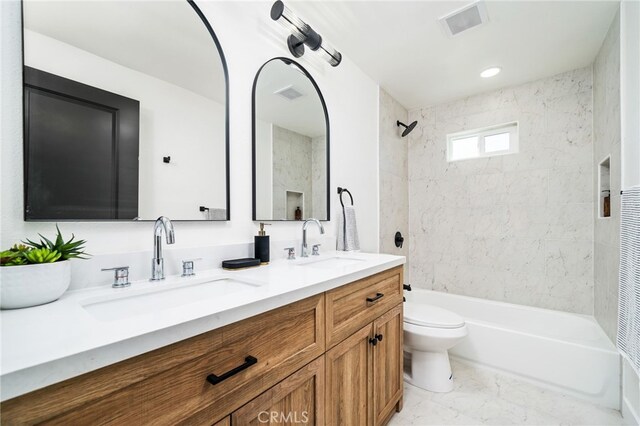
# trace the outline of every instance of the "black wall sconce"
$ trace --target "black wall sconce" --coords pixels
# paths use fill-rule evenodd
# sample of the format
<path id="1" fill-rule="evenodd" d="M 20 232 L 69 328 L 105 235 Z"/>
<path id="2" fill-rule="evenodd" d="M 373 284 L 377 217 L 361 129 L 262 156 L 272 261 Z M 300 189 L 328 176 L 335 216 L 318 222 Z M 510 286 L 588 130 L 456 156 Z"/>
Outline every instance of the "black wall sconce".
<path id="1" fill-rule="evenodd" d="M 322 36 L 294 14 L 285 6 L 281 0 L 277 0 L 273 5 L 271 9 L 271 17 L 274 21 L 278 21 L 286 28 L 292 32 L 287 39 L 287 44 L 292 55 L 297 58 L 301 57 L 305 51 L 305 44 L 313 51 L 317 51 L 334 67 L 338 66 L 341 62 L 342 56 L 338 51 L 323 41 Z"/>

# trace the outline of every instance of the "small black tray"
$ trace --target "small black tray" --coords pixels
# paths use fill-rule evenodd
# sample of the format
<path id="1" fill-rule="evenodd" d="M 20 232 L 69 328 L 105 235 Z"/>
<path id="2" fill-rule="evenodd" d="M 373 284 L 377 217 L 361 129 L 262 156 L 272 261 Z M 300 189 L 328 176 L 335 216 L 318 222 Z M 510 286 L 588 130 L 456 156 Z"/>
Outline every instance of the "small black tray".
<path id="1" fill-rule="evenodd" d="M 226 260 L 222 262 L 222 268 L 232 270 L 236 269 L 240 269 L 258 266 L 260 265 L 260 259 L 250 258 L 244 258 L 240 259 L 236 259 Z"/>

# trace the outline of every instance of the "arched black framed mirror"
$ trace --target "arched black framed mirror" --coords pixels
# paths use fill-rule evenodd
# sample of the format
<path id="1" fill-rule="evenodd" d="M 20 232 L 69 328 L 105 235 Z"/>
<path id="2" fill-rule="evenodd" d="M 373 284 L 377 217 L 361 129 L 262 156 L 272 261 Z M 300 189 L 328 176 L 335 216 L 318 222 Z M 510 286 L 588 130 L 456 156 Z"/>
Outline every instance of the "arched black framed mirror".
<path id="1" fill-rule="evenodd" d="M 153 220 L 162 215 L 178 220 L 230 220 L 229 168 L 229 97 L 227 64 L 220 44 L 208 20 L 193 1 L 39 1 L 23 0 L 25 220 L 60 220 L 112 221 Z"/>
<path id="2" fill-rule="evenodd" d="M 258 72 L 254 81 L 252 110 L 253 126 L 253 220 L 270 221 L 303 220 L 313 217 L 322 220 L 330 220 L 330 140 L 329 117 L 324 99 L 316 82 L 304 67 L 289 58 L 274 58 L 265 63 Z"/>

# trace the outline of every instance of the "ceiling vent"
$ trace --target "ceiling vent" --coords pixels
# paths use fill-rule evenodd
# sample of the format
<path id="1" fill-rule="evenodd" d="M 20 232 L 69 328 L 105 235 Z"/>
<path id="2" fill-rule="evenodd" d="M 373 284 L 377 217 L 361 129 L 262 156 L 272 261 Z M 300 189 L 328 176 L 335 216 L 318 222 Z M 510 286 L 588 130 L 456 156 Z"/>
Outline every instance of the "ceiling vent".
<path id="1" fill-rule="evenodd" d="M 478 1 L 462 8 L 450 14 L 439 19 L 446 33 L 451 37 L 455 36 L 469 29 L 479 26 L 488 22 L 488 18 L 485 5 L 483 1 Z"/>
<path id="2" fill-rule="evenodd" d="M 297 89 L 292 86 L 287 86 L 274 92 L 274 95 L 278 95 L 290 101 L 292 101 L 303 96 L 303 94 L 297 90 Z"/>

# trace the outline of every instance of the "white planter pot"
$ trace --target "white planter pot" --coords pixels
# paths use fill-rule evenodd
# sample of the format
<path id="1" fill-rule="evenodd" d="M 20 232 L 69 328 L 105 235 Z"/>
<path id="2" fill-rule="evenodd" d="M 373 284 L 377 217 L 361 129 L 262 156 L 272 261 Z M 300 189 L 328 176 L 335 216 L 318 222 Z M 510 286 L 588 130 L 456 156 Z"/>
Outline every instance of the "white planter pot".
<path id="1" fill-rule="evenodd" d="M 29 307 L 44 304 L 57 300 L 68 288 L 70 284 L 70 261 L 60 261 L 55 263 L 0 267 L 0 309 L 12 309 Z"/>

